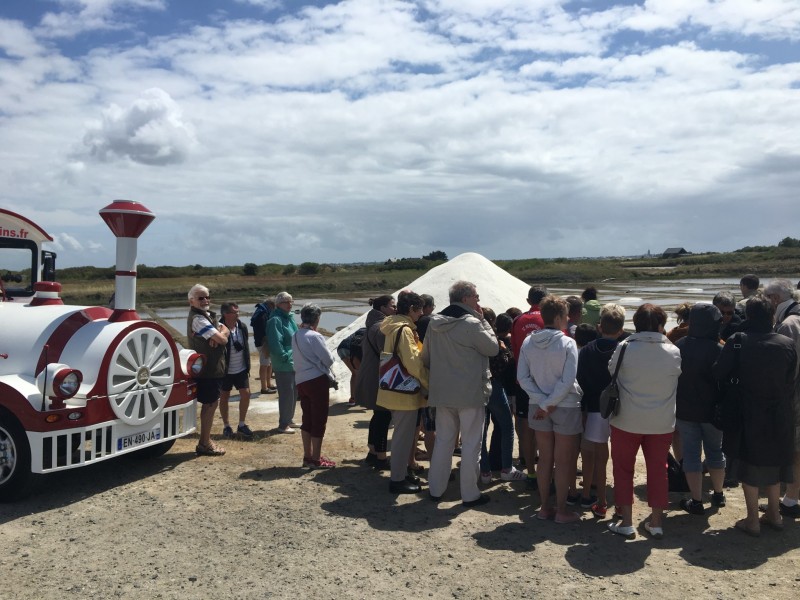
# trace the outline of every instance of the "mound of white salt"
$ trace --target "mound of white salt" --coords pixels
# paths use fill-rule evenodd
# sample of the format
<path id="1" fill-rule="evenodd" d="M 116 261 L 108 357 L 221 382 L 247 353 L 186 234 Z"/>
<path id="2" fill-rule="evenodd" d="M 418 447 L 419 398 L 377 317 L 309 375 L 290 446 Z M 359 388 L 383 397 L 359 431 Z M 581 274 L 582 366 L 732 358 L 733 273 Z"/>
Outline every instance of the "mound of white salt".
<path id="1" fill-rule="evenodd" d="M 419 294 L 429 294 L 435 298 L 436 313 L 449 305 L 448 290 L 453 283 L 460 280 L 468 280 L 476 285 L 482 307 L 490 307 L 498 314 L 514 306 L 524 310 L 529 309 L 526 300 L 530 285 L 513 276 L 478 253 L 464 253 L 432 269 L 400 290 L 396 290 L 393 295 L 396 299 L 399 291 L 410 290 Z M 333 370 L 339 382 L 339 391 L 332 391 L 332 398 L 338 401 L 347 401 L 350 395 L 349 386 L 349 370 L 337 357 Z M 336 357 L 336 349 L 342 339 L 364 325 L 368 310 L 347 327 L 339 331 L 327 341 L 329 349 Z"/>

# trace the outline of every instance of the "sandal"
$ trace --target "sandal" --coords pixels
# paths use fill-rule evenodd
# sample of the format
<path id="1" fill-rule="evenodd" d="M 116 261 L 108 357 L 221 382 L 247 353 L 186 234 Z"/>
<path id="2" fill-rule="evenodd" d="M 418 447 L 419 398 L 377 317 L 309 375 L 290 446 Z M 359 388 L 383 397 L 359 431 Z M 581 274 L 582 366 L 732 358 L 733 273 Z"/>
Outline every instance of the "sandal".
<path id="1" fill-rule="evenodd" d="M 556 510 L 551 508 L 546 509 L 540 509 L 537 513 L 536 517 L 540 520 L 554 520 L 556 515 Z"/>
<path id="2" fill-rule="evenodd" d="M 608 524 L 608 529 L 613 533 L 624 537 L 629 540 L 635 539 L 636 535 L 635 529 L 632 525 L 630 526 L 624 526 L 617 522 L 612 522 Z"/>
<path id="3" fill-rule="evenodd" d="M 768 519 L 767 515 L 763 515 L 759 520 L 762 525 L 767 527 L 775 531 L 783 531 L 784 527 L 782 521 L 776 522 Z"/>
<path id="4" fill-rule="evenodd" d="M 197 445 L 195 451 L 198 456 L 220 456 L 225 454 L 225 449 L 216 445 L 212 442 L 211 444 L 207 446 L 199 443 Z"/>

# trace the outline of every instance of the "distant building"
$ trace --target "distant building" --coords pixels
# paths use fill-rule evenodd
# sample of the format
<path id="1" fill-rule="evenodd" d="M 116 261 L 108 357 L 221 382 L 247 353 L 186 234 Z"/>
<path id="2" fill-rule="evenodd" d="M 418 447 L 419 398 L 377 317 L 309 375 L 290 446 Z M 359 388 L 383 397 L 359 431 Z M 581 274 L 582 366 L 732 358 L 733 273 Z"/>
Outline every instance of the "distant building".
<path id="1" fill-rule="evenodd" d="M 676 258 L 680 256 L 691 254 L 682 247 L 672 247 L 674 248 L 669 248 L 664 251 L 661 257 L 664 258 Z"/>

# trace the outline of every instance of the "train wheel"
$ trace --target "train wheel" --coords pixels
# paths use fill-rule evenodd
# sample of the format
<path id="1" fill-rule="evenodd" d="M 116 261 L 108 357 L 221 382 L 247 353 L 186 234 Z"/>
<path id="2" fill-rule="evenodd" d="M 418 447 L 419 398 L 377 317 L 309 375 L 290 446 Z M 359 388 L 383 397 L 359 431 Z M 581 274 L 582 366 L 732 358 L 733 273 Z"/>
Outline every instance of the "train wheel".
<path id="1" fill-rule="evenodd" d="M 34 479 L 31 469 L 31 457 L 29 444 L 24 430 L 14 418 L 0 412 L 0 502 L 13 501 L 26 495 L 29 491 Z"/>

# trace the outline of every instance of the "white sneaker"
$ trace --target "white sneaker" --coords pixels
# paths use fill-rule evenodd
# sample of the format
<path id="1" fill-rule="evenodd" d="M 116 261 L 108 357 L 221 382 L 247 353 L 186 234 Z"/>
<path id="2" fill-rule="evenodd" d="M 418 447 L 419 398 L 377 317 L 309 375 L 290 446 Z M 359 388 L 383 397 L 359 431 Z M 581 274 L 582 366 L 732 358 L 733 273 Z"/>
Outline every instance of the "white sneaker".
<path id="1" fill-rule="evenodd" d="M 485 473 L 482 472 L 480 475 L 480 482 L 485 485 L 490 483 L 492 479 L 492 476 L 491 472 Z"/>
<path id="2" fill-rule="evenodd" d="M 525 473 L 513 467 L 507 472 L 501 472 L 500 476 L 501 480 L 506 481 L 516 481 L 525 479 L 526 477 Z"/>
<path id="3" fill-rule="evenodd" d="M 287 426 L 283 428 L 279 428 L 279 432 L 281 433 L 288 434 L 293 434 L 297 431 L 290 426 Z"/>

